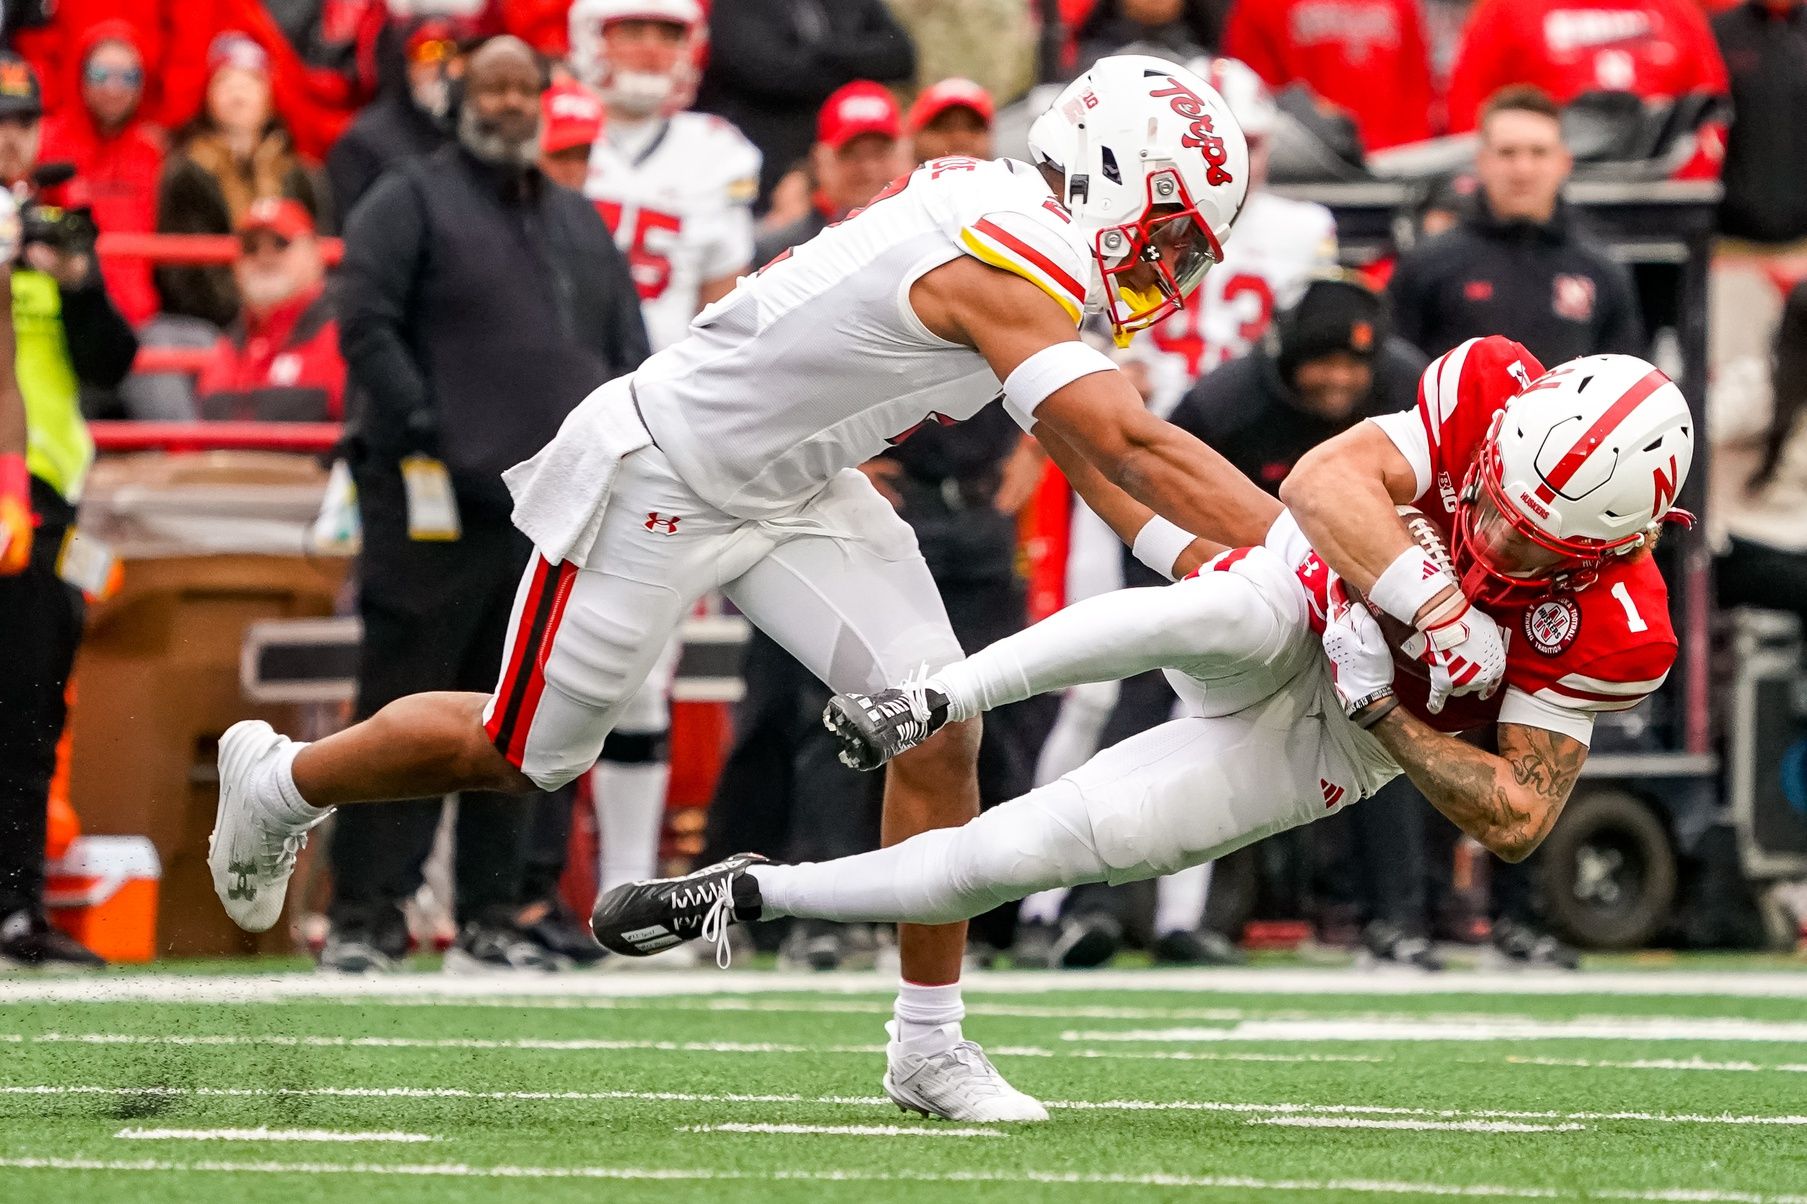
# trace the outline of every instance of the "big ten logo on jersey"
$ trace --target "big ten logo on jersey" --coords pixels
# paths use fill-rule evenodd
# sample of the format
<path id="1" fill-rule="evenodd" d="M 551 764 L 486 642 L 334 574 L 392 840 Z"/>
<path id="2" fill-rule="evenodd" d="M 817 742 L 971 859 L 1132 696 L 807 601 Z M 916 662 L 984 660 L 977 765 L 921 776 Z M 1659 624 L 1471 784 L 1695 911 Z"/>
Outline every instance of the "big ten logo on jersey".
<path id="1" fill-rule="evenodd" d="M 617 201 L 596 200 L 594 204 L 619 245 L 624 247 L 632 276 L 641 300 L 646 301 L 660 297 L 669 285 L 672 274 L 671 259 L 678 249 L 682 220 L 679 215 L 639 207 L 627 208 Z"/>
<path id="2" fill-rule="evenodd" d="M 1218 277 L 1209 275 L 1194 301 L 1153 327 L 1149 335 L 1157 351 L 1183 358 L 1188 379 L 1195 378 L 1251 350 L 1271 324 L 1275 308 L 1274 288 L 1263 276 L 1247 272 Z"/>
<path id="3" fill-rule="evenodd" d="M 929 168 L 931 180 L 938 179 L 945 174 L 977 170 L 979 165 L 978 161 L 968 157 L 956 156 L 947 156 L 928 161 L 923 165 Z"/>

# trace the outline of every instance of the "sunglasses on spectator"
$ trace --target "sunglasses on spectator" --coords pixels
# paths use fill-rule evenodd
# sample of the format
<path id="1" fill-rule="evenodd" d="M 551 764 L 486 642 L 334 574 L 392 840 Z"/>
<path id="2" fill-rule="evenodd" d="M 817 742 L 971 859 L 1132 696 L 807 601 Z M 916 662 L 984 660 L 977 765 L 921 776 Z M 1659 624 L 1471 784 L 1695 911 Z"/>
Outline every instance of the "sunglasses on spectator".
<path id="1" fill-rule="evenodd" d="M 109 83 L 116 83 L 126 87 L 135 88 L 141 86 L 143 81 L 143 71 L 141 67 L 123 67 L 111 68 L 91 63 L 85 70 L 85 82 L 92 86 L 103 86 Z"/>
<path id="2" fill-rule="evenodd" d="M 291 240 L 267 231 L 251 232 L 241 238 L 241 249 L 245 255 L 253 255 L 267 248 L 273 249 L 279 253 L 287 250 L 291 245 Z"/>

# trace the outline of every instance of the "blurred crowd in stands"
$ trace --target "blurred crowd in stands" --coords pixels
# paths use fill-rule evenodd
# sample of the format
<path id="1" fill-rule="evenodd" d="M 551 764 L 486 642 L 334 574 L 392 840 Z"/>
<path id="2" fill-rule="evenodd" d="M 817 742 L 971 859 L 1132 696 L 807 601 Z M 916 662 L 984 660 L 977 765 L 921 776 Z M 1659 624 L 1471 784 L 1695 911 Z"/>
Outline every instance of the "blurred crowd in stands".
<path id="1" fill-rule="evenodd" d="M 491 688 L 525 546 L 496 475 L 534 452 L 587 392 L 670 342 L 738 277 L 869 202 L 893 178 L 932 156 L 1005 154 L 1002 113 L 1102 55 L 1132 48 L 1200 64 L 1246 127 L 1257 181 L 1226 255 L 1191 305 L 1121 355 L 1155 410 L 1194 431 L 1270 490 L 1309 447 L 1368 415 L 1412 405 L 1420 366 L 1470 335 L 1505 332 L 1548 363 L 1597 350 L 1649 354 L 1653 332 L 1630 278 L 1567 207 L 1563 106 L 1586 93 L 1730 99 L 1701 123 L 1682 178 L 1724 177 L 1720 224 L 1727 254 L 1762 264 L 1781 340 L 1748 323 L 1731 428 L 1754 455 L 1719 507 L 1727 599 L 1802 609 L 1807 587 L 1807 455 L 1795 423 L 1807 394 L 1807 289 L 1788 289 L 1806 263 L 1807 11 L 1794 0 L 394 0 L 29 0 L 4 6 L 0 68 L 0 175 L 29 212 L 91 215 L 70 263 L 45 264 L 69 293 L 100 287 L 137 342 L 140 370 L 79 373 L 87 418 L 347 422 L 340 450 L 362 511 L 360 716 L 413 690 Z M 970 650 L 1008 633 L 1062 601 L 1144 576 L 1005 421 L 926 430 L 866 470 L 915 528 Z M 1434 938 L 1490 935 L 1507 960 L 1571 966 L 1575 955 L 1541 929 L 1523 867 L 1494 873 L 1491 903 L 1455 902 L 1454 857 L 1404 782 L 1301 837 L 1325 848 L 1322 892 L 1375 960 L 1436 968 Z M 877 841 L 875 781 L 841 772 L 816 718 L 826 693 L 776 646 L 756 635 L 704 846 L 799 858 L 850 853 Z M 559 896 L 574 800 L 568 793 L 526 810 L 500 799 L 462 799 L 451 912 L 457 953 L 479 965 L 556 968 L 600 956 Z M 1476 134 L 1474 163 L 1405 215 L 1410 247 L 1357 275 L 1341 273 L 1332 213 L 1261 187 L 1269 136 L 1286 108 L 1344 117 L 1372 155 L 1446 134 Z M 407 925 L 440 820 L 437 803 L 348 810 L 332 839 L 333 896 L 322 964 L 348 972 L 393 968 L 422 937 Z M 1132 935 L 1169 962 L 1236 961 L 1236 946 L 1207 922 L 1208 866 L 1129 904 L 1101 890 L 1038 899 L 979 932 L 1026 964 L 1094 965 Z M 1156 674 L 1002 714 L 986 727 L 985 804 L 1000 802 L 1169 713 L 1173 698 Z M 604 888 L 654 869 L 665 811 L 672 652 L 591 777 Z M 43 808 L 43 723 L 0 749 L 35 767 L 6 786 L 0 817 Z M 864 933 L 798 926 L 783 954 L 823 969 L 864 956 Z M 37 909 L 28 877 L 0 875 L 0 918 Z M 1020 552 L 1028 529 L 1039 555 L 1030 581 Z"/>

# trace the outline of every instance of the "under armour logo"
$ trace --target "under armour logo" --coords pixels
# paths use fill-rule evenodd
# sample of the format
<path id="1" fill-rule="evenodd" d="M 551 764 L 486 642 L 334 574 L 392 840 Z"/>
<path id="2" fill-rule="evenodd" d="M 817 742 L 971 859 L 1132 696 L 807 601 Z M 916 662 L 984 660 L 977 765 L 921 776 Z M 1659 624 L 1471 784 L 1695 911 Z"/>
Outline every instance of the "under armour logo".
<path id="1" fill-rule="evenodd" d="M 258 888 L 249 881 L 255 869 L 251 863 L 233 861 L 228 864 L 228 873 L 234 876 L 234 881 L 228 888 L 227 895 L 229 899 L 253 900 L 256 896 Z"/>
<path id="2" fill-rule="evenodd" d="M 1322 793 L 1325 800 L 1327 809 L 1334 809 L 1343 798 L 1346 792 L 1344 788 L 1329 781 L 1321 778 L 1320 783 Z"/>
<path id="3" fill-rule="evenodd" d="M 646 531 L 659 531 L 667 535 L 672 535 L 676 533 L 682 516 L 665 516 L 655 512 L 648 512 L 647 518 L 644 524 Z"/>

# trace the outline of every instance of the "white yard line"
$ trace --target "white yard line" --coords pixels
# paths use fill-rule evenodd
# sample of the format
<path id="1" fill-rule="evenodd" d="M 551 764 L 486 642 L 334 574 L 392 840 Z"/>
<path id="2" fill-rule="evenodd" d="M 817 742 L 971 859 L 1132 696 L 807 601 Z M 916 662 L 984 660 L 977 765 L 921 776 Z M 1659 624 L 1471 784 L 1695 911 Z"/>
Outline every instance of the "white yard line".
<path id="1" fill-rule="evenodd" d="M 1717 1061 L 1702 1059 L 1652 1059 L 1618 1060 L 1570 1059 L 1514 1055 L 1504 1059 L 1508 1064 L 1553 1067 L 1595 1069 L 1666 1070 L 1725 1072 L 1766 1072 L 1807 1073 L 1807 1063 L 1760 1064 L 1747 1061 Z"/>
<path id="2" fill-rule="evenodd" d="M 873 1172 L 850 1169 L 758 1172 L 729 1170 L 595 1166 L 470 1165 L 459 1163 L 403 1165 L 340 1163 L 125 1160 L 14 1157 L 0 1159 L 0 1168 L 133 1173 L 192 1173 L 430 1177 L 521 1180 L 561 1180 L 780 1182 L 855 1182 L 941 1184 L 985 1183 L 1098 1186 L 1141 1186 L 1283 1193 L 1313 1192 L 1346 1195 L 1412 1195 L 1465 1198 L 1558 1200 L 1581 1199 L 1658 1203 L 1682 1201 L 1698 1204 L 1807 1204 L 1807 1195 L 1677 1187 L 1648 1189 L 1593 1188 L 1580 1197 L 1574 1192 L 1547 1187 L 1351 1179 L 1272 1179 L 1155 1173 L 1120 1174 L 1019 1171 L 915 1172 Z"/>
<path id="3" fill-rule="evenodd" d="M 1548 1019 L 1510 1016 L 1453 1021 L 1403 1015 L 1396 1017 L 1346 1018 L 1330 1016 L 1308 1018 L 1243 1020 L 1224 1027 L 1173 1027 L 1156 1029 L 1070 1030 L 1061 1033 L 1062 1041 L 1143 1043 L 1236 1042 L 1506 1041 L 1555 1039 L 1807 1043 L 1807 1022 L 1749 1020 L 1724 1017 L 1581 1017 Z"/>
<path id="4" fill-rule="evenodd" d="M 1321 1117 L 1280 1116 L 1252 1118 L 1244 1123 L 1251 1125 L 1261 1125 L 1308 1128 L 1400 1130 L 1476 1133 L 1553 1133 L 1582 1131 L 1587 1127 L 1578 1123 L 1541 1124 L 1507 1121 L 1470 1120 L 1466 1121 L 1438 1121 L 1405 1119 L 1383 1120 L 1348 1117 Z"/>
<path id="5" fill-rule="evenodd" d="M 711 1104 L 794 1104 L 845 1107 L 885 1107 L 891 1102 L 882 1096 L 604 1091 L 492 1091 L 445 1087 L 324 1087 L 292 1088 L 128 1087 L 53 1084 L 0 1086 L 0 1096 L 89 1096 L 218 1099 L 308 1098 L 365 1099 L 453 1099 L 525 1102 L 685 1102 Z M 1633 1111 L 1599 1112 L 1565 1112 L 1549 1110 L 1447 1109 L 1369 1104 L 1318 1104 L 1295 1102 L 1249 1102 L 1115 1099 L 1098 1101 L 1045 1100 L 1046 1107 L 1059 1111 L 1181 1111 L 1243 1115 L 1303 1115 L 1404 1117 L 1443 1120 L 1471 1119 L 1579 1123 L 1610 1121 L 1658 1124 L 1807 1127 L 1807 1115 L 1693 1114 Z"/>
<path id="6" fill-rule="evenodd" d="M 689 1133 L 774 1134 L 797 1135 L 959 1137 L 1003 1138 L 1009 1135 L 1001 1130 L 966 1127 L 874 1125 L 814 1125 L 790 1123 L 723 1123 L 707 1125 L 681 1126 L 673 1131 Z"/>
<path id="7" fill-rule="evenodd" d="M 463 976 L 426 973 L 360 977 L 311 973 L 224 975 L 125 973 L 63 978 L 23 977 L 0 980 L 0 1002 L 178 1002 L 253 1003 L 286 1000 L 482 999 L 506 996 L 535 998 L 739 996 L 786 992 L 816 995 L 891 994 L 896 976 L 876 971 L 832 975 L 698 970 L 643 975 L 599 973 L 549 975 Z M 1807 995 L 1807 971 L 1588 971 L 1570 974 L 1453 971 L 1437 975 L 1368 975 L 1341 969 L 1247 968 L 1243 969 L 1089 971 L 1082 973 L 978 971 L 964 977 L 969 995 L 1029 996 L 1059 992 L 1178 992 L 1224 994 L 1332 995 L 1340 998 L 1448 994 L 1481 995 L 1488 997 L 1602 995 L 1802 998 Z"/>
<path id="8" fill-rule="evenodd" d="M 308 1142 L 313 1143 L 426 1143 L 439 1140 L 432 1135 L 406 1132 L 361 1132 L 315 1129 L 223 1128 L 203 1129 L 147 1128 L 127 1127 L 116 1133 L 115 1138 L 127 1140 L 194 1141 Z"/>
<path id="9" fill-rule="evenodd" d="M 760 1042 L 684 1042 L 661 1040 L 581 1038 L 440 1038 L 362 1037 L 230 1034 L 0 1033 L 0 1044 L 166 1045 L 171 1046 L 260 1046 L 314 1048 L 377 1048 L 459 1050 L 510 1050 L 550 1052 L 643 1051 L 731 1054 L 873 1054 L 885 1052 L 884 1044 L 813 1045 Z M 1185 1050 L 1145 1051 L 1058 1049 L 1035 1046 L 993 1045 L 988 1051 L 997 1056 L 1217 1062 L 1251 1062 L 1297 1064 L 1324 1063 L 1376 1063 L 1387 1059 L 1365 1055 L 1194 1052 Z"/>

